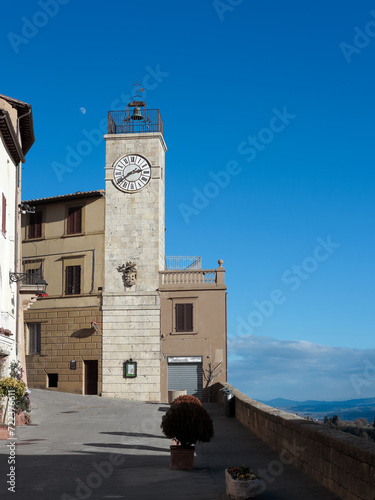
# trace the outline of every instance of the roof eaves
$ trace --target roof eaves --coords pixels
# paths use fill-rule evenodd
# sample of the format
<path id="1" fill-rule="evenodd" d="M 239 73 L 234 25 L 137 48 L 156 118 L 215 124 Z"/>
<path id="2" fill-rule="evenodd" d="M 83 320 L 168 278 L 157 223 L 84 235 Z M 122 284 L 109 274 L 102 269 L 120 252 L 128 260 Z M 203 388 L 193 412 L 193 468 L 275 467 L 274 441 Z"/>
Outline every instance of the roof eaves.
<path id="1" fill-rule="evenodd" d="M 68 194 L 51 197 L 21 201 L 24 203 L 31 204 L 40 204 L 52 202 L 56 202 L 63 201 L 69 199 L 79 199 L 92 197 L 96 197 L 105 196 L 105 191 L 104 189 L 98 190 L 83 192 L 79 192 Z"/>
<path id="2" fill-rule="evenodd" d="M 0 132 L 4 140 L 5 145 L 9 154 L 16 165 L 21 162 L 24 164 L 25 160 L 21 146 L 18 139 L 8 112 L 4 110 L 0 110 Z"/>
<path id="3" fill-rule="evenodd" d="M 23 156 L 28 152 L 35 141 L 35 138 L 33 122 L 32 109 L 31 105 L 22 101 L 17 100 L 13 98 L 0 94 L 0 98 L 4 100 L 17 110 L 17 114 L 19 122 L 22 145 Z"/>

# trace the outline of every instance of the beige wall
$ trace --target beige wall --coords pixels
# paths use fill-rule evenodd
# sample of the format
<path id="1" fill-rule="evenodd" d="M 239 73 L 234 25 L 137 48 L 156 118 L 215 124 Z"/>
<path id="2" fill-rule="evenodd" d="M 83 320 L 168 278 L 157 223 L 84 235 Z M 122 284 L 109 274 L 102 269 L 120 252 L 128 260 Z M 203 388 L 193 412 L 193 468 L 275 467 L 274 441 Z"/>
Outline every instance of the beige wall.
<path id="1" fill-rule="evenodd" d="M 224 284 L 224 276 L 220 276 L 222 283 L 210 284 L 197 286 L 185 284 L 177 287 L 165 285 L 161 287 L 161 349 L 162 353 L 161 370 L 161 401 L 168 401 L 168 365 L 167 360 L 168 356 L 203 356 L 203 370 L 207 372 L 210 363 L 216 364 L 223 362 L 215 373 L 223 373 L 214 379 L 213 383 L 227 381 L 226 322 L 226 288 Z M 175 303 L 193 303 L 193 333 L 176 333 L 174 328 L 175 314 Z M 204 400 L 208 400 L 208 390 L 204 390 L 203 396 Z M 211 400 L 216 400 L 216 393 L 211 390 Z M 223 275 L 225 269 L 220 268 Z M 190 274 L 183 272 L 179 274 Z M 205 381 L 202 386 L 205 387 Z"/>
<path id="2" fill-rule="evenodd" d="M 101 326 L 102 322 L 101 303 L 102 291 L 98 289 L 103 286 L 104 244 L 104 196 L 93 197 L 80 196 L 75 199 L 58 200 L 54 199 L 47 202 L 34 202 L 37 211 L 43 211 L 43 222 L 42 239 L 28 239 L 29 216 L 25 215 L 22 222 L 23 258 L 26 268 L 33 267 L 32 260 L 42 261 L 44 278 L 48 284 L 47 291 L 48 297 L 38 299 L 24 315 L 25 324 L 41 323 L 41 355 L 26 355 L 28 382 L 30 387 L 47 388 L 48 373 L 59 373 L 58 390 L 84 394 L 84 360 L 99 360 L 98 393 L 101 394 L 101 368 L 102 346 Z M 81 265 L 81 295 L 65 295 L 65 269 L 67 265 Z M 66 235 L 67 210 L 69 206 L 82 206 L 82 233 L 78 235 Z M 87 338 L 75 338 L 70 335 L 79 330 L 90 329 L 92 320 L 99 324 L 100 330 Z M 74 358 L 77 362 L 77 370 L 70 370 L 70 362 Z M 26 327 L 26 353 L 28 353 L 28 332 Z"/>

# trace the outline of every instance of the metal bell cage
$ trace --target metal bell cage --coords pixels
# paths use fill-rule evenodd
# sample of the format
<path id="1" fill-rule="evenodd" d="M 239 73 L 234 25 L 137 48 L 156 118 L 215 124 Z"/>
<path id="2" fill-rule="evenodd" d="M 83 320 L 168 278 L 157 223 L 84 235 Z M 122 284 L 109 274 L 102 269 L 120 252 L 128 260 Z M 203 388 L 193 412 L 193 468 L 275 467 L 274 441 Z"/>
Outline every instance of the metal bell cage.
<path id="1" fill-rule="evenodd" d="M 109 111 L 108 116 L 108 134 L 125 134 L 136 133 L 161 132 L 164 136 L 164 128 L 162 119 L 158 109 L 149 109 L 144 101 L 136 100 L 129 103 L 126 110 L 118 111 Z"/>

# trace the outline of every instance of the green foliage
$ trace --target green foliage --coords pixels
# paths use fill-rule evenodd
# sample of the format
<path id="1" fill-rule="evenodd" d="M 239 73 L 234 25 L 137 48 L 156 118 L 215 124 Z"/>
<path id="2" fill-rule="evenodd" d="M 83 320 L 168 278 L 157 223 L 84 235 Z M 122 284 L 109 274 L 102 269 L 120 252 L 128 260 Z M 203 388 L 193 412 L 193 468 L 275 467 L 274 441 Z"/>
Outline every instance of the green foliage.
<path id="1" fill-rule="evenodd" d="M 337 426 L 339 425 L 340 420 L 338 416 L 336 415 L 332 415 L 334 416 L 330 419 L 329 419 L 332 424 L 332 425 Z"/>
<path id="2" fill-rule="evenodd" d="M 21 380 L 21 363 L 18 361 L 12 361 L 10 364 L 10 376 L 15 379 L 17 380 Z"/>
<path id="3" fill-rule="evenodd" d="M 11 377 L 8 377 L 0 379 L 0 395 L 9 396 L 14 396 L 15 400 L 21 400 L 25 394 L 26 387 L 25 383 L 21 380 L 17 380 Z"/>
<path id="4" fill-rule="evenodd" d="M 358 426 L 352 425 L 348 425 L 340 428 L 341 431 L 351 434 L 366 440 L 375 441 L 375 429 L 369 426 L 369 427 Z"/>
<path id="5" fill-rule="evenodd" d="M 31 408 L 29 397 L 27 393 L 25 393 L 23 397 L 15 400 L 15 404 L 14 406 L 16 413 L 20 413 L 22 411 L 30 414 Z"/>
<path id="6" fill-rule="evenodd" d="M 177 439 L 183 447 L 189 447 L 199 441 L 208 443 L 214 434 L 212 419 L 204 408 L 195 403 L 183 403 L 171 406 L 162 419 L 161 428 L 166 437 L 173 439 Z"/>

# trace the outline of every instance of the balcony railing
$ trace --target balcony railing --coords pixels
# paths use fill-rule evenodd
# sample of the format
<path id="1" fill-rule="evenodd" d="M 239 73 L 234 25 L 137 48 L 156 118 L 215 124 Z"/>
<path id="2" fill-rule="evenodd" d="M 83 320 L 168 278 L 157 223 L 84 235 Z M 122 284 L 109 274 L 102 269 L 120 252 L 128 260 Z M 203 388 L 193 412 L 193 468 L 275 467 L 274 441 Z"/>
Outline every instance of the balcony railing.
<path id="1" fill-rule="evenodd" d="M 117 111 L 110 111 L 108 114 L 108 134 L 122 134 L 156 132 L 161 132 L 164 136 L 164 128 L 162 119 L 158 109 L 138 108 L 137 119 L 133 119 L 134 108 L 128 108 L 127 110 Z"/>
<path id="2" fill-rule="evenodd" d="M 24 276 L 22 280 L 22 285 L 36 285 L 43 277 L 43 263 L 40 259 L 38 260 L 27 260 L 23 261 L 23 270 Z"/>
<path id="3" fill-rule="evenodd" d="M 202 261 L 200 256 L 166 256 L 165 259 L 166 266 L 166 270 L 191 270 L 202 269 Z"/>
<path id="4" fill-rule="evenodd" d="M 184 288 L 182 289 L 191 288 L 206 288 L 225 287 L 225 271 L 223 267 L 220 267 L 216 269 L 196 270 L 176 271 L 163 271 L 159 272 L 159 289 L 172 288 Z"/>

